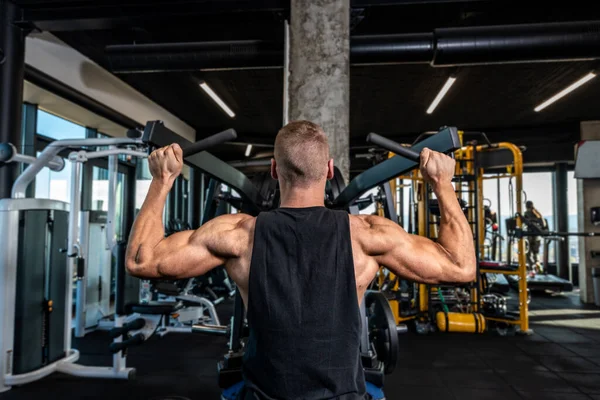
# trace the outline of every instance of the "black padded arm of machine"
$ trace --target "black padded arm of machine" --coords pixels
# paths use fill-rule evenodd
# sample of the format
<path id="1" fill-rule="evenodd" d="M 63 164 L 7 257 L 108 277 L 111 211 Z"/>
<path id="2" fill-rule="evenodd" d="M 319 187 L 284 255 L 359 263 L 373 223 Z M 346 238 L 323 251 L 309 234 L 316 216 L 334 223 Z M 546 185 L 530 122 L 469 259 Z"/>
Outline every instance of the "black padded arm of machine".
<path id="1" fill-rule="evenodd" d="M 405 154 L 408 157 L 400 156 L 392 157 L 370 168 L 354 178 L 333 202 L 332 208 L 347 209 L 357 199 L 363 194 L 369 190 L 411 170 L 419 165 L 419 157 L 414 156 L 419 154 L 422 149 L 426 147 L 435 151 L 447 154 L 459 149 L 461 146 L 457 128 L 453 127 L 446 127 L 434 135 L 430 136 L 408 148 L 405 148 L 394 142 L 377 135 L 371 134 L 367 137 L 375 141 L 376 144 L 383 144 L 388 150 Z"/>
<path id="2" fill-rule="evenodd" d="M 121 327 L 111 329 L 109 332 L 109 338 L 113 339 L 118 337 L 124 335 L 133 330 L 138 330 L 142 329 L 145 325 L 145 320 L 142 318 L 138 318 L 134 320 L 125 324 Z"/>
<path id="3" fill-rule="evenodd" d="M 161 121 L 151 121 L 146 124 L 142 138 L 143 142 L 159 148 L 174 143 L 178 143 L 184 151 L 185 162 L 192 167 L 196 168 L 201 171 L 232 188 L 241 195 L 251 212 L 258 213 L 267 201 L 261 195 L 249 179 L 242 173 L 233 167 L 204 150 L 215 145 L 226 141 L 235 139 L 235 131 L 230 129 L 207 138 L 193 144 L 189 141 L 165 127 Z"/>
<path id="4" fill-rule="evenodd" d="M 137 333 L 139 334 L 134 335 L 130 338 L 121 342 L 112 342 L 109 346 L 109 350 L 113 354 L 126 349 L 129 347 L 142 344 L 145 340 L 145 336 L 141 333 Z"/>

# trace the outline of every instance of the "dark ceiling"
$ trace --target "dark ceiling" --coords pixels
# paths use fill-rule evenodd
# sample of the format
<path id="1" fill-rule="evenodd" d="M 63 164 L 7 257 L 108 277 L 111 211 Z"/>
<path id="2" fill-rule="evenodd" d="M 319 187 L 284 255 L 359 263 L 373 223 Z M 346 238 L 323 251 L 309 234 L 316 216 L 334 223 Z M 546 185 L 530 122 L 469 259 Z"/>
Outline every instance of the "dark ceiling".
<path id="1" fill-rule="evenodd" d="M 423 131 L 435 130 L 444 125 L 453 125 L 465 130 L 489 132 L 494 141 L 512 141 L 530 148 L 529 162 L 542 162 L 545 158 L 572 158 L 570 146 L 577 141 L 580 120 L 600 119 L 600 80 L 595 80 L 539 113 L 533 111 L 535 106 L 592 70 L 596 64 L 589 61 L 467 66 L 456 70 L 457 81 L 435 112 L 429 116 L 425 111 L 449 75 L 450 69 L 421 65 L 396 65 L 352 66 L 351 71 L 351 137 L 352 153 L 361 152 L 365 135 L 375 132 L 410 143 Z M 289 1 L 156 1 L 98 2 L 90 0 L 52 1 L 19 0 L 23 22 L 51 32 L 95 61 L 109 69 L 104 47 L 113 44 L 152 43 L 259 39 L 282 40 L 283 22 L 289 16 Z M 119 77 L 197 129 L 199 138 L 231 126 L 237 130 L 242 142 L 270 144 L 282 122 L 283 72 L 280 68 L 244 70 L 119 74 Z M 571 6 L 523 8 L 522 2 L 482 0 L 460 1 L 381 1 L 355 0 L 352 4 L 352 35 L 428 32 L 436 28 L 600 19 L 600 10 Z M 229 118 L 197 88 L 200 80 L 207 81 L 237 114 L 233 120 Z M 243 158 L 243 147 L 221 149 L 220 155 L 231 160 Z M 359 170 L 366 166 L 364 159 L 354 159 L 352 169 Z"/>

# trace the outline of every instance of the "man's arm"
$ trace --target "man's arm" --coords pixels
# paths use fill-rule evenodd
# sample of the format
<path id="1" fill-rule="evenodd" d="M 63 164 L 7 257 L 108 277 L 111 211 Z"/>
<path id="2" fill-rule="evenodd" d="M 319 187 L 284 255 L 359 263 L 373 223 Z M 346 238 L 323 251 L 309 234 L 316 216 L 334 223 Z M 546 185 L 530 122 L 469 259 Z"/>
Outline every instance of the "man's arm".
<path id="1" fill-rule="evenodd" d="M 163 211 L 167 196 L 182 167 L 182 149 L 176 144 L 154 151 L 149 158 L 149 165 L 153 178 L 145 201 L 134 223 L 130 236 L 126 254 L 126 268 L 131 275 L 146 278 L 169 278 L 178 279 L 199 276 L 239 255 L 247 241 L 247 231 L 242 223 L 252 217 L 243 214 L 227 215 L 216 218 L 194 231 L 179 232 L 164 238 Z"/>
<path id="2" fill-rule="evenodd" d="M 473 235 L 471 228 L 459 204 L 451 181 L 454 171 L 455 160 L 425 148 L 421 154 L 421 171 L 426 182 L 431 184 L 440 206 L 441 218 L 437 243 L 425 237 L 407 234 L 398 224 L 381 217 L 371 216 L 360 217 L 362 227 L 357 230 L 361 232 L 359 240 L 366 255 L 374 257 L 376 261 L 398 275 L 414 281 L 434 284 L 446 282 L 450 283 L 469 282 L 475 280 L 476 262 Z"/>

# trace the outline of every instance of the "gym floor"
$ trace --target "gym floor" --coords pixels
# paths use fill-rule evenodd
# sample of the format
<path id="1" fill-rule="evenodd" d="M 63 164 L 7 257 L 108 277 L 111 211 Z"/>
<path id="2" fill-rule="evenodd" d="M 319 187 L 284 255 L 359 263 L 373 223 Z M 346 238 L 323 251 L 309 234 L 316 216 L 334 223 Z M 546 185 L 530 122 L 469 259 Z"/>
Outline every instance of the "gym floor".
<path id="1" fill-rule="evenodd" d="M 438 334 L 424 336 L 408 333 L 400 337 L 401 351 L 399 365 L 392 375 L 387 376 L 385 390 L 388 399 L 546 399 L 600 400 L 600 309 L 580 306 L 578 292 L 563 295 L 539 295 L 534 297 L 530 306 L 532 328 L 536 331 L 534 336 L 499 337 L 494 335 Z M 130 382 L 75 378 L 56 374 L 37 382 L 10 391 L 1 395 L 2 400 L 20 400 L 36 398 L 53 399 L 175 399 L 179 398 L 200 399 L 219 399 L 219 389 L 216 383 L 216 362 L 222 355 L 226 347 L 226 338 L 186 334 L 171 334 L 161 339 L 153 338 L 143 345 L 130 350 L 127 364 L 137 368 L 137 380 Z M 74 343 L 81 352 L 80 364 L 109 364 L 111 359 L 107 352 L 109 340 L 105 333 L 98 332 Z M 223 305 L 221 311 L 227 313 L 227 305 Z"/>

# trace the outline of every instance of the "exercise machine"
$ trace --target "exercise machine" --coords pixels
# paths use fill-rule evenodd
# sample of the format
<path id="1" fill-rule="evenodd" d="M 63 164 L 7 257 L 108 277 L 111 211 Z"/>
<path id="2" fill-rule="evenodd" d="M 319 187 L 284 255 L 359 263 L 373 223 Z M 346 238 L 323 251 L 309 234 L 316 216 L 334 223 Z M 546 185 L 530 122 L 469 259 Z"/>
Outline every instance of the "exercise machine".
<path id="1" fill-rule="evenodd" d="M 542 272 L 536 273 L 530 266 L 530 271 L 527 277 L 528 285 L 531 291 L 539 292 L 543 292 L 547 291 L 557 293 L 573 291 L 573 285 L 571 281 L 559 277 L 548 272 L 549 247 L 552 242 L 557 241 L 562 241 L 569 237 L 593 237 L 599 234 L 592 232 L 557 232 L 542 228 L 522 215 L 518 215 L 506 221 L 507 225 L 508 234 L 510 241 L 521 238 L 542 237 L 543 253 Z M 517 227 L 515 221 L 519 217 L 523 222 L 523 227 Z"/>
<path id="2" fill-rule="evenodd" d="M 62 150 L 73 147 L 90 146 L 114 146 L 107 154 L 137 154 L 136 150 L 120 148 L 116 146 L 142 145 L 141 141 L 133 139 L 83 139 L 79 140 L 61 140 L 50 143 L 36 159 L 26 159 L 31 165 L 18 177 L 13 186 L 11 199 L 0 199 L 0 233 L 3 237 L 0 264 L 0 306 L 3 310 L 0 333 L 0 353 L 5 357 L 0 366 L 0 391 L 8 390 L 13 386 L 32 382 L 55 372 L 61 372 L 72 375 L 86 377 L 127 379 L 134 375 L 134 369 L 125 367 L 125 354 L 120 352 L 114 356 L 112 367 L 84 366 L 75 364 L 79 357 L 79 352 L 71 347 L 73 275 L 84 270 L 81 248 L 78 242 L 79 188 L 81 164 L 77 162 L 77 152 L 70 153 L 69 160 L 74 163 L 71 178 L 72 185 L 71 204 L 53 200 L 25 198 L 26 189 L 43 167 L 58 167 L 57 155 Z M 11 160 L 23 160 L 23 156 L 12 155 Z M 121 322 L 117 317 L 115 326 Z"/>
<path id="3" fill-rule="evenodd" d="M 82 250 L 79 233 L 80 201 L 80 180 L 82 163 L 91 158 L 109 157 L 109 176 L 110 193 L 115 193 L 117 175 L 116 166 L 118 156 L 123 154 L 135 157 L 145 157 L 146 145 L 140 137 L 131 138 L 59 140 L 51 143 L 35 158 L 17 154 L 11 145 L 2 145 L 0 154 L 7 162 L 25 162 L 31 164 L 19 176 L 12 187 L 11 199 L 0 199 L 0 234 L 2 238 L 0 252 L 0 307 L 3 311 L 0 321 L 0 354 L 4 355 L 0 367 L 0 392 L 8 390 L 13 386 L 36 381 L 54 372 L 60 372 L 78 377 L 129 379 L 135 376 L 135 369 L 126 367 L 126 351 L 129 346 L 142 343 L 154 332 L 161 316 L 171 312 L 171 308 L 146 306 L 137 310 L 135 301 L 130 302 L 123 296 L 116 299 L 116 314 L 111 335 L 114 339 L 110 349 L 114 353 L 112 366 L 85 366 L 77 364 L 79 352 L 71 347 L 73 288 L 73 277 L 76 273 L 79 280 L 85 275 L 85 254 Z M 60 170 L 65 164 L 57 155 L 62 150 L 73 148 L 89 148 L 106 146 L 107 150 L 71 152 L 68 158 L 71 163 L 71 204 L 54 200 L 25 198 L 26 189 L 44 167 Z M 114 219 L 116 202 L 110 202 L 106 227 L 107 241 L 117 260 L 117 293 L 127 293 L 127 287 L 136 289 L 126 275 L 124 265 L 125 243 L 115 243 Z M 233 136 L 229 133 L 195 143 L 184 149 L 184 154 L 193 154 Z M 133 300 L 140 295 L 137 291 Z M 81 284 L 82 290 L 88 285 Z"/>
<path id="4" fill-rule="evenodd" d="M 446 331 L 482 333 L 490 329 L 505 335 L 512 327 L 518 326 L 520 332 L 530 333 L 528 322 L 528 294 L 523 240 L 515 243 L 522 248 L 517 262 L 508 264 L 486 259 L 486 217 L 493 224 L 492 215 L 483 198 L 483 183 L 485 179 L 498 179 L 498 174 L 490 178 L 488 170 L 502 168 L 505 172 L 499 177 L 517 180 L 517 198 L 513 206 L 520 212 L 520 198 L 522 187 L 522 161 L 520 148 L 508 143 L 491 144 L 485 135 L 481 134 L 484 144 L 473 141 L 463 143 L 464 132 L 458 131 L 460 145 L 453 154 L 456 161 L 454 184 L 457 197 L 469 222 L 473 229 L 478 267 L 475 281 L 465 285 L 435 285 L 417 284 L 399 279 L 389 272 L 380 272 L 377 288 L 385 291 L 393 306 L 397 324 L 413 321 L 417 332 L 424 334 L 436 331 Z M 409 224 L 408 228 L 411 233 L 437 239 L 439 224 L 439 206 L 430 189 L 424 182 L 418 170 L 398 177 L 398 182 L 409 182 L 410 189 Z M 524 278 L 515 280 L 518 293 L 518 310 L 509 309 L 507 293 L 510 288 L 506 277 L 513 276 Z M 389 157 L 395 159 L 394 152 L 403 150 L 385 143 L 377 143 L 380 147 L 389 151 Z M 396 202 L 394 198 L 383 203 L 384 210 L 393 208 Z M 392 197 L 396 194 L 396 181 L 390 181 Z"/>

